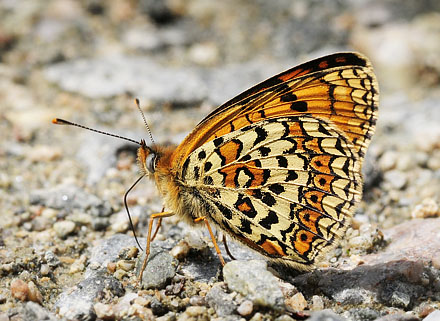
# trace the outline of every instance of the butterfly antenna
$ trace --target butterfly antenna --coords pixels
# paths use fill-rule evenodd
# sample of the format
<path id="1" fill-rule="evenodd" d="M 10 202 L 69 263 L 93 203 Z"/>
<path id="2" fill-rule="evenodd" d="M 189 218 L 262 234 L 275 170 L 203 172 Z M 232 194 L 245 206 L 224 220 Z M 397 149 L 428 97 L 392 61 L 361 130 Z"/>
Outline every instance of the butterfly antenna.
<path id="1" fill-rule="evenodd" d="M 75 123 L 62 119 L 58 118 L 54 118 L 52 121 L 53 124 L 62 125 L 68 125 L 77 127 L 91 131 L 105 135 L 115 137 L 121 139 L 140 145 L 142 145 L 141 142 L 128 138 L 118 135 L 98 130 Z"/>
<path id="2" fill-rule="evenodd" d="M 138 98 L 136 98 L 135 101 L 137 107 L 140 112 L 142 117 L 147 130 L 151 141 L 154 145 L 155 143 L 152 134 L 147 122 L 144 114 L 140 106 L 140 102 Z"/>
<path id="3" fill-rule="evenodd" d="M 141 251 L 143 251 L 143 249 L 140 244 L 136 235 L 136 234 L 133 222 L 132 221 L 127 202 L 127 197 L 129 193 L 134 187 L 145 175 L 143 175 L 139 177 L 135 182 L 126 192 L 124 196 L 124 203 L 127 213 L 129 220 L 130 225 L 133 232 L 133 234 L 137 244 Z"/>

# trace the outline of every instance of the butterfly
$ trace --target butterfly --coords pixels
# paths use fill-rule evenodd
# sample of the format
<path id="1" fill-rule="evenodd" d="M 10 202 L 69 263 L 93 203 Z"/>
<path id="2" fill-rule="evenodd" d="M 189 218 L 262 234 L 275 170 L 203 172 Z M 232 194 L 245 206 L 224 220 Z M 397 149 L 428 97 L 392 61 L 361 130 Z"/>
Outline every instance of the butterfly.
<path id="1" fill-rule="evenodd" d="M 224 261 L 211 229 L 212 225 L 270 260 L 288 265 L 299 270 L 309 270 L 343 237 L 362 194 L 362 162 L 376 125 L 379 95 L 378 84 L 371 64 L 366 57 L 358 53 L 348 52 L 329 55 L 302 64 L 272 77 L 238 95 L 216 109 L 203 119 L 178 146 L 147 145 L 142 139 L 136 156 L 143 174 L 153 179 L 162 198 L 167 211 L 150 215 L 146 251 L 139 278 L 146 266 L 151 242 L 156 233 L 152 233 L 153 222 L 174 215 L 192 225 L 204 223 L 208 229 L 222 265 Z"/>

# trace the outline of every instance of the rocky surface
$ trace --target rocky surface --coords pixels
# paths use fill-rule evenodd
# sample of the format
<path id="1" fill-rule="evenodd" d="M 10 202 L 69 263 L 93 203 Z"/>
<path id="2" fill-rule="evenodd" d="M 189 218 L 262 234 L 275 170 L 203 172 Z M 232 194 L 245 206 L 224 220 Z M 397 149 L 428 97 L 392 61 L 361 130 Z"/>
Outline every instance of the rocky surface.
<path id="1" fill-rule="evenodd" d="M 395 0 L 339 1 L 335 2 L 303 1 L 157 1 L 38 0 L 34 1 L 0 1 L 0 321 L 15 320 L 292 320 L 438 320 L 440 307 L 440 79 L 440 3 L 436 1 L 403 2 Z M 321 55 L 342 50 L 360 50 L 373 61 L 381 89 L 378 126 L 364 163 L 364 197 L 340 246 L 314 270 L 305 274 L 265 262 L 259 255 L 227 239 L 229 248 L 237 260 L 229 259 L 222 244 L 218 244 L 228 264 L 222 267 L 206 231 L 188 226 L 175 217 L 165 218 L 151 249 L 150 260 L 141 283 L 136 279 L 143 256 L 136 246 L 124 209 L 123 194 L 139 176 L 135 144 L 73 128 L 51 125 L 51 118 L 59 117 L 137 140 L 149 137 L 132 100 L 138 96 L 156 142 L 178 144 L 195 125 L 221 103 L 262 80 L 293 65 Z M 130 212 L 144 248 L 149 215 L 162 210 L 162 203 L 152 182 L 141 181 L 127 197 Z"/>

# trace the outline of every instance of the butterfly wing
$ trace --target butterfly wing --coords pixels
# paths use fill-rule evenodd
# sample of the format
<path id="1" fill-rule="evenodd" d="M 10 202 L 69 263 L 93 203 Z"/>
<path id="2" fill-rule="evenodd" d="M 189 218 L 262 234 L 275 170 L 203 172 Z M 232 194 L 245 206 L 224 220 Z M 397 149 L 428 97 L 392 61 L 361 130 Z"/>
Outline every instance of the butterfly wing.
<path id="1" fill-rule="evenodd" d="M 215 110 L 203 120 L 197 126 L 178 147 L 173 155 L 172 166 L 177 169 L 190 153 L 205 143 L 231 132 L 265 119 L 308 114 L 330 121 L 350 139 L 355 149 L 362 159 L 373 133 L 377 117 L 377 108 L 379 95 L 377 82 L 372 68 L 367 58 L 357 53 L 338 53 L 310 61 L 279 74 L 255 86 L 227 102 Z"/>
<path id="2" fill-rule="evenodd" d="M 190 154 L 178 175 L 185 188 L 194 190 L 205 213 L 219 226 L 233 237 L 271 258 L 280 260 L 300 269 L 306 269 L 312 266 L 318 257 L 332 247 L 345 231 L 347 219 L 351 217 L 354 210 L 354 204 L 360 199 L 361 191 L 360 162 L 356 151 L 351 141 L 328 121 L 308 115 L 272 118 L 254 123 L 205 143 Z"/>

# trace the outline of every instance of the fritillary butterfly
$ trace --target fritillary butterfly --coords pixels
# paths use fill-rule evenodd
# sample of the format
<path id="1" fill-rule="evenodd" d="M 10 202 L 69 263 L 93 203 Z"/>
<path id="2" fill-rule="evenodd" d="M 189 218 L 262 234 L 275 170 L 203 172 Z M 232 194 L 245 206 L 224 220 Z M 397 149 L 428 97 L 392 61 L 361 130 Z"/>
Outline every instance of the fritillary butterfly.
<path id="1" fill-rule="evenodd" d="M 270 78 L 223 104 L 202 120 L 180 145 L 172 147 L 148 146 L 143 140 L 138 151 L 138 160 L 144 174 L 153 178 L 164 201 L 167 212 L 153 214 L 150 219 L 145 260 L 139 277 L 146 266 L 152 235 L 153 220 L 176 214 L 190 224 L 205 222 L 222 263 L 224 262 L 210 227 L 211 223 L 232 237 L 274 261 L 284 263 L 300 270 L 310 269 L 328 250 L 335 246 L 343 236 L 362 194 L 361 166 L 367 148 L 375 128 L 379 98 L 378 85 L 371 65 L 367 58 L 357 53 L 346 52 L 333 54 L 307 62 Z"/>

